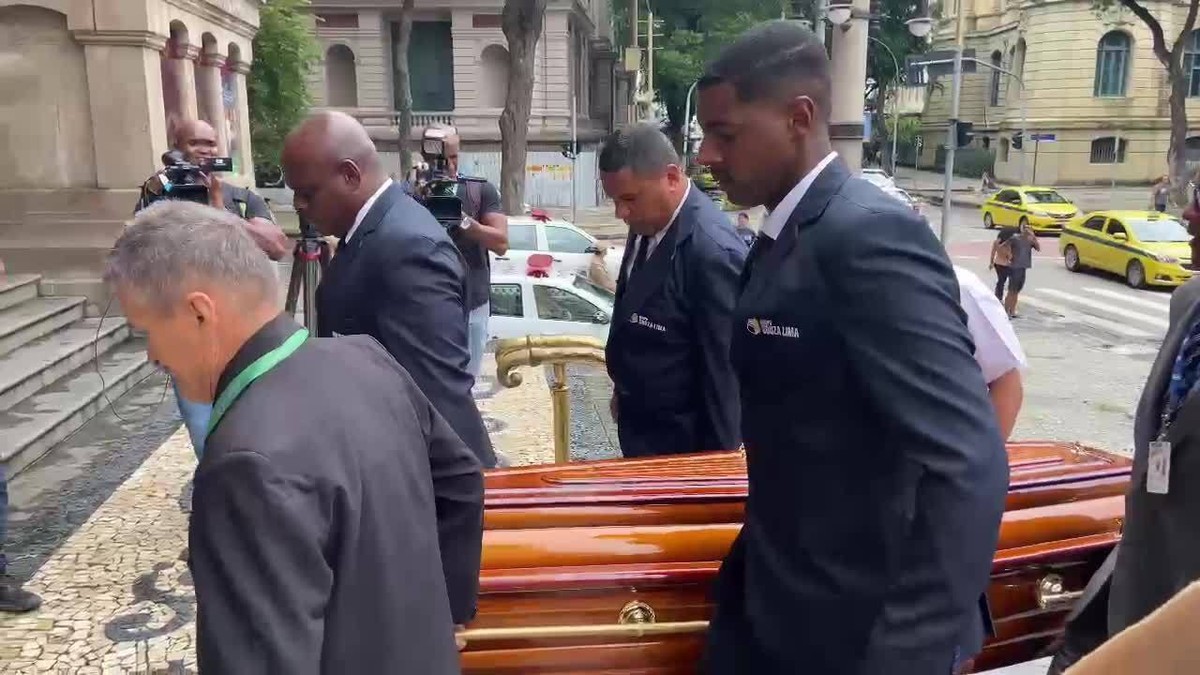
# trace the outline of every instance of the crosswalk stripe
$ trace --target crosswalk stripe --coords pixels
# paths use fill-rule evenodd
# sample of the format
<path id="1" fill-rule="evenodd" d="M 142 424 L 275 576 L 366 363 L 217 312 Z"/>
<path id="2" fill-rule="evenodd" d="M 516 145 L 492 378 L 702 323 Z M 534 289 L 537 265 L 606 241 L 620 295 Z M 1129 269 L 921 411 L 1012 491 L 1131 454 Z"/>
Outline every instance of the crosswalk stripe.
<path id="1" fill-rule="evenodd" d="M 1155 337 L 1153 334 L 1102 318 L 1072 310 L 1062 305 L 1036 297 L 1023 294 L 1020 302 L 1053 313 L 1059 314 L 1071 320 L 1132 338 L 1148 339 Z"/>
<path id="2" fill-rule="evenodd" d="M 1037 294 L 1046 294 L 1080 305 L 1104 312 L 1147 323 L 1164 329 L 1168 328 L 1168 321 L 1166 317 L 1146 314 L 1114 306 L 1110 303 L 1106 303 L 1079 296 L 1050 288 L 1039 288 Z"/>
<path id="3" fill-rule="evenodd" d="M 1169 311 L 1170 296 L 1163 296 L 1156 293 L 1146 292 L 1138 292 L 1140 298 L 1129 293 L 1090 286 L 1083 289 L 1088 292 L 1113 298 L 1118 300 L 1151 308 L 1165 312 Z"/>

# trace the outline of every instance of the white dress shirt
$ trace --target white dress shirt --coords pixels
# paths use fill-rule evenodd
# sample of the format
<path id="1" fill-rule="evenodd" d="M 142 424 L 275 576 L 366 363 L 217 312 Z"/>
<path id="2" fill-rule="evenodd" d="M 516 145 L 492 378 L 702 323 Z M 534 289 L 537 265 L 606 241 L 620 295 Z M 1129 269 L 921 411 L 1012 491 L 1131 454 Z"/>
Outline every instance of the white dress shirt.
<path id="1" fill-rule="evenodd" d="M 368 200 L 364 204 L 360 209 L 356 216 L 354 223 L 345 236 L 344 241 L 348 243 L 370 210 L 379 198 L 393 183 L 392 179 L 388 178 Z"/>
<path id="2" fill-rule="evenodd" d="M 980 280 L 975 273 L 955 265 L 954 269 L 960 285 L 960 301 L 968 319 L 968 328 L 975 344 L 975 357 L 989 385 L 1000 377 L 1014 369 L 1025 369 L 1027 364 L 1025 355 L 1005 310 L 990 288 Z"/>
<path id="3" fill-rule="evenodd" d="M 765 218 L 759 234 L 764 234 L 773 240 L 777 239 L 782 230 L 807 191 L 815 181 L 817 177 L 837 156 L 837 152 L 831 152 L 797 183 L 793 188 Z"/>
<path id="4" fill-rule="evenodd" d="M 689 180 L 686 185 L 684 194 L 676 208 L 668 224 L 651 238 L 647 244 L 645 260 L 648 260 L 657 246 L 665 236 L 677 218 L 692 189 L 691 183 Z M 633 238 L 633 248 L 626 256 L 624 267 L 624 272 L 627 279 L 629 276 L 629 271 L 636 256 L 637 248 L 644 237 L 639 235 Z"/>

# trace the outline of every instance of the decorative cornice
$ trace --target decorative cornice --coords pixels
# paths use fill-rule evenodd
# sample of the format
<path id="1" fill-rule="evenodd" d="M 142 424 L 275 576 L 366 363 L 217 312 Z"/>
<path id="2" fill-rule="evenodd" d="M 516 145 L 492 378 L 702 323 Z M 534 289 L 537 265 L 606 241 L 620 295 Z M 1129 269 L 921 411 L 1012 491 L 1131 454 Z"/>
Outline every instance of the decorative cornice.
<path id="1" fill-rule="evenodd" d="M 171 54 L 171 58 L 194 61 L 198 60 L 201 54 L 201 50 L 198 46 L 190 44 L 185 44 L 176 46 L 175 53 Z M 170 46 L 170 42 L 168 42 L 168 49 Z"/>
<path id="2" fill-rule="evenodd" d="M 83 45 L 96 45 L 140 47 L 160 51 L 165 49 L 168 41 L 168 37 L 147 31 L 103 31 L 77 30 L 72 31 L 72 35 L 77 42 Z"/>
<path id="3" fill-rule="evenodd" d="M 199 63 L 202 67 L 212 67 L 220 69 L 225 68 L 227 60 L 225 56 L 218 54 L 204 54 Z"/>
<path id="4" fill-rule="evenodd" d="M 251 72 L 252 64 L 244 61 L 234 61 L 228 66 L 235 72 L 242 75 L 246 75 Z"/>
<path id="5" fill-rule="evenodd" d="M 252 40 L 257 31 L 257 26 L 235 15 L 222 10 L 206 0 L 163 0 L 168 4 L 172 5 L 181 10 L 225 28 L 242 37 Z"/>

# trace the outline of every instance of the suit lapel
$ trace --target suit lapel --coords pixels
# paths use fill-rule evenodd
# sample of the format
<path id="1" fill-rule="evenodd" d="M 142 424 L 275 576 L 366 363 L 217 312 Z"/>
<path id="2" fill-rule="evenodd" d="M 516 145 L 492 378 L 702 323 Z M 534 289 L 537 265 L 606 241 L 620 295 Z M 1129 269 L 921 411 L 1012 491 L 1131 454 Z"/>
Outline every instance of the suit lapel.
<path id="1" fill-rule="evenodd" d="M 627 279 L 627 266 L 630 260 L 630 257 L 636 254 L 635 248 L 637 241 L 637 236 L 631 233 L 627 237 L 627 239 L 619 269 L 616 292 L 617 303 L 619 303 L 623 295 Z"/>
<path id="2" fill-rule="evenodd" d="M 397 201 L 404 198 L 404 189 L 397 183 L 393 182 L 378 198 L 364 217 L 351 239 L 338 249 L 340 255 L 343 248 L 348 253 L 353 253 L 363 246 L 363 242 L 379 227 L 384 217 L 391 209 Z"/>
<path id="3" fill-rule="evenodd" d="M 758 253 L 753 261 L 748 260 L 743 269 L 743 282 L 742 287 L 744 292 L 755 280 L 765 279 L 771 276 L 766 270 L 772 269 L 787 257 L 796 243 L 798 233 L 818 220 L 824 213 L 833 197 L 838 193 L 851 175 L 840 158 L 835 159 L 819 173 L 790 215 L 774 243 L 767 249 Z M 765 236 L 760 234 L 760 239 Z"/>
<path id="4" fill-rule="evenodd" d="M 1193 306 L 1182 316 L 1180 321 L 1169 330 L 1149 375 L 1139 403 L 1135 432 L 1137 446 L 1141 447 L 1153 440 L 1160 427 L 1164 396 L 1184 337 L 1197 319 L 1197 306 Z M 1169 430 L 1169 440 L 1176 441 L 1183 436 L 1200 421 L 1196 417 L 1200 410 L 1200 397 L 1192 395 L 1185 400 Z"/>
<path id="5" fill-rule="evenodd" d="M 651 294 L 662 286 L 663 281 L 670 269 L 678 245 L 690 236 L 693 228 L 695 213 L 698 208 L 696 197 L 699 190 L 693 185 L 677 217 L 634 276 L 625 280 L 621 293 L 619 306 L 615 308 L 617 316 L 615 330 L 621 325 L 627 324 L 629 316 L 639 308 Z M 632 247 L 626 247 L 626 257 L 634 254 Z M 625 276 L 624 270 L 625 266 L 623 260 L 621 276 Z"/>

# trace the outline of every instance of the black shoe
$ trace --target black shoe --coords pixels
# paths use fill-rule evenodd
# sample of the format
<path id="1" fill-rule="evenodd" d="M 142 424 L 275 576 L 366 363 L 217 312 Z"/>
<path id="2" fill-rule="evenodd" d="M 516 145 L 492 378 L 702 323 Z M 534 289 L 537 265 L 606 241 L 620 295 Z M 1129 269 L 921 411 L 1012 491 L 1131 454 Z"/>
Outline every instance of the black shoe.
<path id="1" fill-rule="evenodd" d="M 4 576 L 0 578 L 0 612 L 11 613 L 24 613 L 36 610 L 41 606 L 42 600 L 38 595 L 24 590 L 9 577 Z"/>

